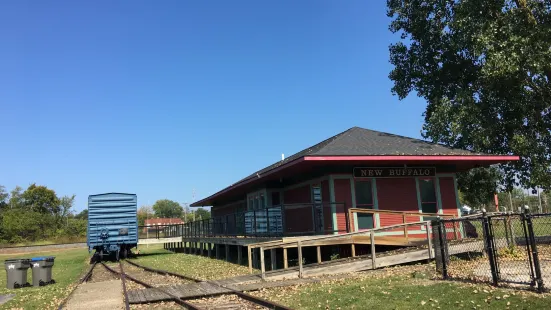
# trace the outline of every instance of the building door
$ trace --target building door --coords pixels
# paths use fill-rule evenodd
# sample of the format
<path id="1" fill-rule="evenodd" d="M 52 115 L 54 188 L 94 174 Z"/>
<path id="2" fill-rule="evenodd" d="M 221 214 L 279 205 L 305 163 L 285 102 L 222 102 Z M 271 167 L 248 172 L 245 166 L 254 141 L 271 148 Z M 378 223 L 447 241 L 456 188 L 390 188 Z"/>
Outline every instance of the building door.
<path id="1" fill-rule="evenodd" d="M 438 213 L 438 206 L 436 189 L 435 182 L 435 178 L 428 178 L 424 179 L 418 179 L 419 184 L 420 200 L 421 204 L 420 209 L 421 207 L 420 213 L 430 213 L 434 214 Z M 423 221 L 433 220 L 436 219 L 436 215 L 431 216 L 423 216 Z"/>
<path id="2" fill-rule="evenodd" d="M 373 195 L 372 182 L 369 178 L 364 180 L 357 180 L 355 183 L 355 188 L 356 208 L 374 210 L 374 202 Z M 357 226 L 358 230 L 373 229 L 375 226 L 373 213 L 363 213 L 359 212 L 354 214 L 356 214 Z"/>
<path id="3" fill-rule="evenodd" d="M 322 233 L 324 230 L 323 208 L 322 199 L 322 193 L 321 186 L 318 184 L 314 185 L 312 185 L 312 192 L 313 210 L 313 214 L 315 226 L 314 228 L 316 233 Z"/>

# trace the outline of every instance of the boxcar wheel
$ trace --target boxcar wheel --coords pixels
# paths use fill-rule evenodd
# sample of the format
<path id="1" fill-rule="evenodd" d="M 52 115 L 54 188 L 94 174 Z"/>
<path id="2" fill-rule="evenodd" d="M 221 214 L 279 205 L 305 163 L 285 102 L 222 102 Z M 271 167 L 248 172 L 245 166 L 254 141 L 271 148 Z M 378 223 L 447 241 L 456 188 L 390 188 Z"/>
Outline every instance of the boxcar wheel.
<path id="1" fill-rule="evenodd" d="M 118 261 L 119 261 L 119 258 L 120 252 L 118 249 L 115 253 L 115 260 Z"/>
<path id="2" fill-rule="evenodd" d="M 127 254 L 127 250 L 128 249 L 124 248 L 120 251 L 122 251 L 121 256 L 123 259 L 126 259 L 128 255 Z"/>

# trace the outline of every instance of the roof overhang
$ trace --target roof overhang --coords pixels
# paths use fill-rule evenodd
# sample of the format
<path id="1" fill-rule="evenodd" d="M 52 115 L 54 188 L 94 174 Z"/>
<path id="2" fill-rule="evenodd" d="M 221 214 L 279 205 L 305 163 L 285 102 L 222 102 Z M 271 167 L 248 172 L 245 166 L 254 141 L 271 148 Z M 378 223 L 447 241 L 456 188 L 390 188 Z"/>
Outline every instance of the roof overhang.
<path id="1" fill-rule="evenodd" d="M 237 183 L 233 184 L 218 192 L 208 197 L 191 204 L 192 207 L 211 206 L 214 200 L 224 195 L 249 185 L 267 180 L 274 177 L 276 178 L 281 177 L 287 173 L 284 172 L 297 172 L 304 168 L 312 167 L 321 164 L 345 164 L 372 165 L 391 164 L 395 165 L 420 164 L 443 165 L 448 164 L 456 164 L 458 172 L 465 171 L 477 167 L 487 167 L 496 164 L 520 160 L 520 156 L 506 155 L 372 155 L 370 156 L 304 156 L 288 162 L 271 170 L 243 180 Z"/>

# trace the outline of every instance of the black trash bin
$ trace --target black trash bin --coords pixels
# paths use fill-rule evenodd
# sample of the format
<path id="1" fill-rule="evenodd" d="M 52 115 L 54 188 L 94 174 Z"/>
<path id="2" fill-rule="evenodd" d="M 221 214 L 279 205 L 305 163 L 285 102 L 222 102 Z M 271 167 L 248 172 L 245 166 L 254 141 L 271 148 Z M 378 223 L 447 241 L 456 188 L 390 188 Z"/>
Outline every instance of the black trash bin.
<path id="1" fill-rule="evenodd" d="M 30 285 L 27 281 L 27 270 L 30 266 L 30 259 L 9 259 L 5 261 L 5 268 L 7 276 L 7 288 L 10 289 L 18 288 Z"/>
<path id="2" fill-rule="evenodd" d="M 55 257 L 36 257 L 31 259 L 30 263 L 32 268 L 32 272 L 33 286 L 43 286 L 49 284 L 53 284 L 56 282 L 52 278 L 52 266 L 54 265 L 54 261 Z"/>

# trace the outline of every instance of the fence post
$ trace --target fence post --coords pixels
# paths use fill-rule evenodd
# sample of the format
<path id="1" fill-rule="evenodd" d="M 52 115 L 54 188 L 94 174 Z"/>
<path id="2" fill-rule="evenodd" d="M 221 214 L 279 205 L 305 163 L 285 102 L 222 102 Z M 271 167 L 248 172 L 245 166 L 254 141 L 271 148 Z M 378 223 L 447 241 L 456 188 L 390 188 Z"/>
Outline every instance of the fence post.
<path id="1" fill-rule="evenodd" d="M 302 257 L 302 253 L 301 240 L 297 241 L 298 260 L 299 266 L 299 278 L 302 278 L 303 276 L 303 266 Z"/>
<path id="2" fill-rule="evenodd" d="M 432 240 L 430 232 L 432 230 L 430 221 L 427 221 L 426 224 L 426 233 L 428 248 L 429 262 L 433 259 L 432 250 Z"/>
<path id="3" fill-rule="evenodd" d="M 495 249 L 492 230 L 491 221 L 488 216 L 485 209 L 483 209 L 482 222 L 483 220 L 483 229 L 484 241 L 486 245 L 488 257 L 490 265 L 492 275 L 493 285 L 497 287 L 499 278 L 498 274 Z"/>
<path id="4" fill-rule="evenodd" d="M 256 215 L 256 210 L 253 210 L 253 223 L 254 235 L 256 238 L 257 234 L 257 226 L 256 228 L 257 224 Z"/>
<path id="5" fill-rule="evenodd" d="M 540 263 L 539 259 L 539 255 L 537 249 L 534 232 L 532 218 L 529 208 L 525 208 L 525 212 L 526 216 L 525 215 L 527 225 L 529 238 L 532 257 L 533 257 L 535 273 L 535 279 L 538 288 L 538 292 L 542 293 L 544 289 Z"/>
<path id="6" fill-rule="evenodd" d="M 270 228 L 269 213 L 268 208 L 265 209 L 266 213 L 266 232 L 267 236 L 271 236 L 270 233 Z"/>
<path id="7" fill-rule="evenodd" d="M 446 252 L 447 243 L 445 233 L 445 224 L 441 218 L 437 216 L 438 238 L 440 247 L 440 251 L 442 270 L 442 275 L 444 279 L 448 279 L 447 260 Z"/>

